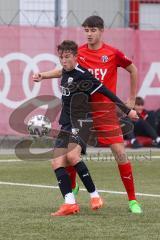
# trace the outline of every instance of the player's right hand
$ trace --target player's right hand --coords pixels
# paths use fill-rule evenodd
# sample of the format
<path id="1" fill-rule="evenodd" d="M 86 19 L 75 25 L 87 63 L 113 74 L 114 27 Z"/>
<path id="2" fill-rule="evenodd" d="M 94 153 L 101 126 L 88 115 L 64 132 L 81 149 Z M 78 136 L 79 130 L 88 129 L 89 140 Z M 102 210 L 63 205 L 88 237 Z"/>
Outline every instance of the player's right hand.
<path id="1" fill-rule="evenodd" d="M 32 75 L 32 77 L 33 81 L 38 82 L 39 82 L 43 79 L 41 74 L 40 73 L 36 73 Z"/>
<path id="2" fill-rule="evenodd" d="M 137 121 L 139 118 L 136 111 L 133 109 L 132 108 L 128 114 L 128 117 L 133 121 Z"/>

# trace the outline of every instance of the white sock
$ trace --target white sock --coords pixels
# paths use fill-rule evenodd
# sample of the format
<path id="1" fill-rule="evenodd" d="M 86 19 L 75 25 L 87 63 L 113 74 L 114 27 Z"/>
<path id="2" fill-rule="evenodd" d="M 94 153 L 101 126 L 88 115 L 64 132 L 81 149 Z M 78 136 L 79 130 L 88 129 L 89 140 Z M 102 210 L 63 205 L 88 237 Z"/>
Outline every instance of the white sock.
<path id="1" fill-rule="evenodd" d="M 92 198 L 99 197 L 99 193 L 95 190 L 94 192 L 90 193 L 90 197 Z"/>
<path id="2" fill-rule="evenodd" d="M 76 203 L 75 198 L 73 193 L 69 193 L 65 195 L 65 203 L 68 204 L 75 204 Z"/>
<path id="3" fill-rule="evenodd" d="M 160 137 L 157 137 L 156 140 L 157 143 L 160 143 Z"/>

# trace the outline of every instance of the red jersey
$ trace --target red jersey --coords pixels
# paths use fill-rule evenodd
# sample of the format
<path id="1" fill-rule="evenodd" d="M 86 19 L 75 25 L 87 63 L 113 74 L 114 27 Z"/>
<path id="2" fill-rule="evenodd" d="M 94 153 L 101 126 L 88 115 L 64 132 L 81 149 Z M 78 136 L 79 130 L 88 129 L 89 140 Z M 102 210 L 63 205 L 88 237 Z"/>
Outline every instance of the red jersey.
<path id="1" fill-rule="evenodd" d="M 146 120 L 148 116 L 148 112 L 144 109 L 139 115 L 139 117 L 143 119 L 144 120 Z"/>
<path id="2" fill-rule="evenodd" d="M 109 89 L 114 93 L 116 94 L 117 76 L 117 68 L 120 67 L 126 68 L 128 66 L 133 62 L 125 56 L 122 52 L 104 43 L 100 49 L 96 50 L 92 50 L 88 48 L 88 44 L 85 44 L 79 47 L 78 52 L 78 63 L 82 66 L 86 68 L 99 80 Z M 101 94 L 97 93 L 92 96 L 92 100 L 95 101 L 101 101 L 106 102 L 107 98 Z"/>

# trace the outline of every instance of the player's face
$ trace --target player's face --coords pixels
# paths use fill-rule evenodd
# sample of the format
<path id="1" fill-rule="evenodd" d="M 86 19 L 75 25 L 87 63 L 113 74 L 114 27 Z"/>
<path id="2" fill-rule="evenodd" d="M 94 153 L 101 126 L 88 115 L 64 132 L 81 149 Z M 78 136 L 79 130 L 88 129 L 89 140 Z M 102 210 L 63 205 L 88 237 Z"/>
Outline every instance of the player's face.
<path id="1" fill-rule="evenodd" d="M 63 67 L 66 71 L 70 71 L 70 70 L 74 69 L 77 62 L 77 56 L 75 55 L 70 51 L 63 51 L 65 52 L 60 52 L 58 53 L 59 55 L 60 62 Z"/>
<path id="2" fill-rule="evenodd" d="M 144 106 L 143 105 L 139 105 L 135 104 L 134 109 L 135 109 L 137 113 L 142 113 L 143 109 L 144 111 Z"/>
<path id="3" fill-rule="evenodd" d="M 102 34 L 104 30 L 102 29 L 100 29 L 96 27 L 84 27 L 84 31 L 87 39 L 88 44 L 93 45 L 95 45 L 101 42 L 102 40 Z"/>

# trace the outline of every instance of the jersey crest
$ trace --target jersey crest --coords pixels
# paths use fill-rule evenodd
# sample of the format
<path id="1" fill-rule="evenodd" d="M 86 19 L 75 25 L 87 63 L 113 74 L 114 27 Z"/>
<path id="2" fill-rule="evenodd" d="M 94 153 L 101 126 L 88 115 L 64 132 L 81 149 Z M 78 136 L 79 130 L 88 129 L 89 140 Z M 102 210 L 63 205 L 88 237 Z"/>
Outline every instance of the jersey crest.
<path id="1" fill-rule="evenodd" d="M 102 62 L 105 62 L 103 63 L 108 62 L 109 59 L 108 56 L 104 55 L 101 57 Z"/>
<path id="2" fill-rule="evenodd" d="M 68 84 L 71 84 L 73 81 L 73 77 L 69 77 L 68 80 Z"/>

